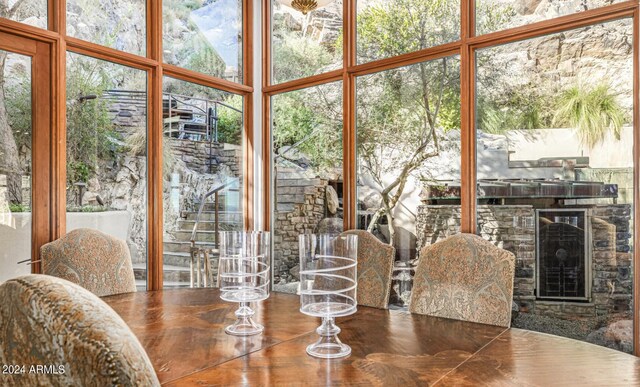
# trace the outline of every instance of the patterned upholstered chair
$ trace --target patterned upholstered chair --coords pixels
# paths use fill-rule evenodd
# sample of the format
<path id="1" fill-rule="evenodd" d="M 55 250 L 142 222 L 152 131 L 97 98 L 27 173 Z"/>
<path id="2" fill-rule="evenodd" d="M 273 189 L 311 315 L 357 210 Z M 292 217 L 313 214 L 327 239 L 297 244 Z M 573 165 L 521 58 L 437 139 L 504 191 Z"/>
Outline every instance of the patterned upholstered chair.
<path id="1" fill-rule="evenodd" d="M 63 279 L 44 275 L 30 275 L 12 279 L 0 285 L 0 297 L 3 301 L 0 305 L 0 364 L 26 365 L 25 373 L 18 375 L 1 375 L 0 381 L 15 386 L 159 386 L 159 382 L 147 354 L 126 324 L 107 304 L 86 289 Z M 31 366 L 41 365 L 49 367 L 38 372 L 29 372 Z"/>
<path id="2" fill-rule="evenodd" d="M 384 309 L 388 308 L 389 299 L 391 287 L 393 264 L 395 257 L 395 249 L 379 240 L 372 234 L 366 231 L 360 230 L 350 230 L 342 234 L 352 234 L 358 236 L 358 255 L 357 272 L 358 276 L 357 293 L 357 301 L 359 305 L 367 306 Z"/>
<path id="3" fill-rule="evenodd" d="M 41 249 L 41 256 L 43 273 L 65 279 L 80 285 L 98 296 L 103 296 L 136 291 L 135 279 L 129 250 L 125 242 L 97 230 L 89 229 L 77 229 L 68 233 L 63 237 L 53 242 L 44 245 Z"/>
<path id="4" fill-rule="evenodd" d="M 496 246 L 476 235 L 470 234 L 458 234 L 422 249 L 419 262 L 416 269 L 409 308 L 410 312 L 506 327 L 510 326 L 513 291 L 515 256 L 511 253 Z"/>

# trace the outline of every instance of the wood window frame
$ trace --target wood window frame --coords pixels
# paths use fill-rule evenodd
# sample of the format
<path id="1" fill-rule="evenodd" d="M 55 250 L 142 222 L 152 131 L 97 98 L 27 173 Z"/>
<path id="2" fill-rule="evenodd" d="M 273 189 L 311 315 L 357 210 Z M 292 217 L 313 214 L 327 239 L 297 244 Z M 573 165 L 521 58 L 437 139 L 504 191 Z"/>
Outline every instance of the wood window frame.
<path id="1" fill-rule="evenodd" d="M 26 56 L 31 59 L 31 92 L 32 116 L 31 188 L 32 204 L 39 198 L 48 198 L 36 206 L 32 205 L 31 250 L 31 267 L 33 272 L 40 272 L 39 250 L 41 246 L 51 240 L 59 231 L 55 220 L 49 209 L 58 207 L 57 196 L 52 194 L 58 189 L 58 182 L 53 178 L 56 161 L 56 155 L 59 149 L 56 134 L 57 130 L 55 110 L 52 105 L 55 101 L 53 85 L 56 81 L 54 71 L 55 40 L 46 36 L 34 36 L 24 31 L 16 32 L 5 26 L 0 26 L 0 50 Z"/>
<path id="2" fill-rule="evenodd" d="M 147 77 L 147 289 L 152 290 L 163 289 L 163 234 L 162 111 L 162 78 L 166 76 L 240 95 L 244 100 L 243 119 L 243 186 L 242 199 L 244 227 L 251 230 L 254 224 L 253 201 L 254 178 L 253 161 L 254 144 L 253 133 L 253 0 L 242 0 L 243 35 L 242 42 L 243 67 L 241 84 L 197 72 L 163 62 L 162 9 L 162 0 L 146 0 L 146 56 L 140 56 L 69 36 L 66 31 L 66 0 L 47 0 L 47 30 L 0 18 L 0 31 L 28 41 L 40 50 L 49 49 L 49 56 L 40 55 L 41 60 L 47 61 L 51 69 L 48 77 L 39 76 L 33 90 L 48 90 L 47 108 L 34 114 L 34 128 L 41 123 L 50 122 L 49 138 L 34 138 L 34 169 L 38 166 L 46 166 L 40 173 L 38 181 L 48 182 L 48 185 L 34 181 L 34 196 L 50 198 L 33 208 L 34 223 L 32 239 L 32 273 L 42 272 L 38 260 L 40 246 L 66 234 L 66 53 L 70 52 L 146 71 Z M 35 93 L 34 98 L 46 98 L 45 93 Z"/>
<path id="3" fill-rule="evenodd" d="M 272 84 L 271 5 L 273 0 L 262 0 L 262 49 L 263 81 L 262 88 L 263 102 L 262 123 L 263 153 L 265 162 L 262 186 L 265 192 L 271 192 L 272 181 L 271 150 L 271 96 L 341 80 L 343 84 L 343 157 L 344 172 L 343 199 L 345 229 L 356 228 L 356 108 L 356 94 L 355 85 L 356 77 L 452 55 L 460 55 L 461 113 L 461 232 L 476 233 L 476 199 L 475 76 L 475 58 L 476 50 L 534 38 L 550 34 L 625 18 L 633 19 L 633 67 L 634 193 L 634 246 L 640 246 L 640 41 L 640 3 L 636 0 L 622 2 L 603 7 L 476 36 L 475 31 L 475 0 L 460 0 L 460 40 L 413 52 L 360 64 L 356 62 L 357 0 L 343 0 L 343 65 L 341 69 L 277 84 Z M 633 289 L 634 305 L 640 298 L 640 268 L 640 251 L 636 248 L 633 255 Z M 640 308 L 634 306 L 633 317 L 633 338 L 634 354 L 640 357 Z M 267 194 L 263 199 L 263 223 L 267 230 L 270 224 L 273 195 Z"/>

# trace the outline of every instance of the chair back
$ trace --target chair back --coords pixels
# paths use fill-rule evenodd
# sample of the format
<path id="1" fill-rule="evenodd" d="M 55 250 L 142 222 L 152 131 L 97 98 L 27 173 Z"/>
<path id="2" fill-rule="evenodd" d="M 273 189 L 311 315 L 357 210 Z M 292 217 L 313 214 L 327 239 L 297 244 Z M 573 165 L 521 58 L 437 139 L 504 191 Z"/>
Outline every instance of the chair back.
<path id="1" fill-rule="evenodd" d="M 12 279 L 0 285 L 0 333 L 0 364 L 25 365 L 25 373 L 3 375 L 2 381 L 13 386 L 36 386 L 40 385 L 63 386 L 159 386 L 159 382 L 149 358 L 137 339 L 117 313 L 99 298 L 84 288 L 63 279 L 44 275 L 30 275 Z M 38 366 L 47 368 L 30 370 Z"/>
<path id="2" fill-rule="evenodd" d="M 395 258 L 395 249 L 391 246 L 382 242 L 371 233 L 363 230 L 351 230 L 342 233 L 359 236 L 358 237 L 357 277 L 358 275 L 357 292 L 357 301 L 359 305 L 367 306 L 384 309 L 388 308 L 392 279 L 393 265 Z"/>
<path id="3" fill-rule="evenodd" d="M 506 327 L 510 327 L 512 306 L 515 258 L 512 253 L 497 247 L 477 235 L 471 234 L 457 234 L 435 244 L 424 247 L 421 251 L 418 265 L 416 269 L 409 308 L 410 312 Z"/>
<path id="4" fill-rule="evenodd" d="M 81 286 L 98 296 L 103 296 L 136 291 L 135 279 L 130 254 L 126 242 L 97 230 L 82 228 L 71 231 L 56 241 L 43 245 L 41 249 L 41 256 L 43 273 L 68 280 Z"/>

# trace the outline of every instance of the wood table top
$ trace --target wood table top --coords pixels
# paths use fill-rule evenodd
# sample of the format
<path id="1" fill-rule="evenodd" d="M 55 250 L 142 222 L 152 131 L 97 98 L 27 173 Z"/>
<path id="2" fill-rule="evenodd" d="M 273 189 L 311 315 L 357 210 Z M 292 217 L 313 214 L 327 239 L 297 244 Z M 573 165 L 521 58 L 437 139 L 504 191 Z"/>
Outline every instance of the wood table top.
<path id="1" fill-rule="evenodd" d="M 305 348 L 317 339 L 316 329 L 321 320 L 299 313 L 299 296 L 273 292 L 268 299 L 257 304 L 255 320 L 265 326 L 264 334 L 243 338 L 227 335 L 223 329 L 235 320 L 237 305 L 220 300 L 218 290 L 202 288 L 130 293 L 103 298 L 129 325 L 149 355 L 161 383 L 172 386 L 199 385 L 398 385 L 408 386 L 441 385 L 567 386 L 602 385 L 640 386 L 640 359 L 624 353 L 575 340 L 534 332 L 371 308 L 361 306 L 356 314 L 335 320 L 341 329 L 340 339 L 352 347 L 352 355 L 343 359 L 324 360 L 307 356 Z"/>

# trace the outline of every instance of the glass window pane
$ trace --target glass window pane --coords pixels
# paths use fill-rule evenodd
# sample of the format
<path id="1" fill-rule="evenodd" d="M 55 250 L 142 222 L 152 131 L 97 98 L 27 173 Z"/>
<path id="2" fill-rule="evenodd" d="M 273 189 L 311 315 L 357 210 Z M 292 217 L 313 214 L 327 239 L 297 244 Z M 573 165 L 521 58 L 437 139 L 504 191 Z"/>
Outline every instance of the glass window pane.
<path id="1" fill-rule="evenodd" d="M 123 2 L 87 0 L 67 0 L 67 35 L 91 42 L 142 56 L 146 55 L 146 0 L 130 0 Z"/>
<path id="2" fill-rule="evenodd" d="M 147 97 L 146 72 L 104 61 L 72 53 L 67 53 L 67 105 L 67 165 L 67 232 L 77 228 L 89 228 L 96 229 L 126 241 L 130 251 L 138 288 L 146 289 L 147 242 L 147 188 L 146 184 L 147 166 Z"/>
<path id="3" fill-rule="evenodd" d="M 16 21 L 40 28 L 47 29 L 47 23 L 48 7 L 47 0 L 30 0 L 26 1 L 20 0 L 5 0 L 0 7 L 0 17 Z"/>
<path id="4" fill-rule="evenodd" d="M 342 152 L 343 143 L 342 82 L 336 82 L 273 96 L 272 101 L 273 122 L 272 128 L 273 192 L 272 203 L 273 261 L 274 290 L 295 293 L 299 282 L 299 258 L 298 235 L 304 233 L 322 233 L 339 232 L 343 231 L 342 188 L 343 163 Z"/>
<path id="5" fill-rule="evenodd" d="M 319 1 L 320 7 L 305 14 L 293 8 L 287 0 L 272 0 L 272 29 L 271 33 L 272 45 L 272 83 L 275 84 L 315 75 L 342 68 L 342 37 L 343 9 L 342 0 L 330 1 Z"/>
<path id="6" fill-rule="evenodd" d="M 363 63 L 395 56 L 423 49 L 458 40 L 460 35 L 460 2 L 456 0 L 433 1 L 429 0 L 358 0 L 357 21 L 357 63 Z"/>
<path id="7" fill-rule="evenodd" d="M 243 43 L 242 28 L 242 0 L 193 1 L 173 0 L 163 0 L 163 54 L 164 62 L 235 82 L 242 83 L 242 47 Z"/>
<path id="8" fill-rule="evenodd" d="M 633 20 L 627 19 L 587 27 L 493 48 L 481 49 L 477 54 L 477 123 L 478 231 L 481 236 L 516 254 L 514 300 L 519 310 L 514 317 L 512 326 L 566 336 L 628 352 L 632 352 L 632 293 L 634 160 L 633 155 Z"/>
<path id="9" fill-rule="evenodd" d="M 30 57 L 4 51 L 0 51 L 1 74 L 0 107 L 0 283 L 16 276 L 29 274 L 32 268 L 27 264 L 18 262 L 31 260 L 31 236 L 32 224 L 31 203 L 32 199 L 31 188 L 32 166 L 31 160 L 32 142 L 32 111 L 31 107 L 32 95 L 31 62 Z"/>
<path id="10" fill-rule="evenodd" d="M 163 88 L 163 142 L 164 258 L 164 287 L 182 287 L 191 285 L 190 261 L 191 252 L 200 257 L 200 270 L 194 271 L 194 286 L 211 286 L 217 277 L 217 263 L 218 231 L 243 230 L 242 183 L 243 127 L 243 96 L 183 81 L 165 77 Z M 205 275 L 204 258 L 210 258 L 209 275 Z"/>
<path id="11" fill-rule="evenodd" d="M 544 1 L 540 0 L 528 1 L 494 0 L 476 0 L 476 34 L 479 35 L 533 23 L 601 7 L 625 1 L 626 0 L 566 0 Z"/>
<path id="12" fill-rule="evenodd" d="M 459 57 L 455 56 L 435 60 L 363 76 L 357 79 L 357 227 L 371 232 L 384 242 L 392 245 L 397 249 L 391 306 L 406 307 L 410 295 L 412 270 L 422 247 L 460 232 L 460 68 Z M 437 205 L 447 210 L 444 216 L 434 217 L 431 209 Z"/>

